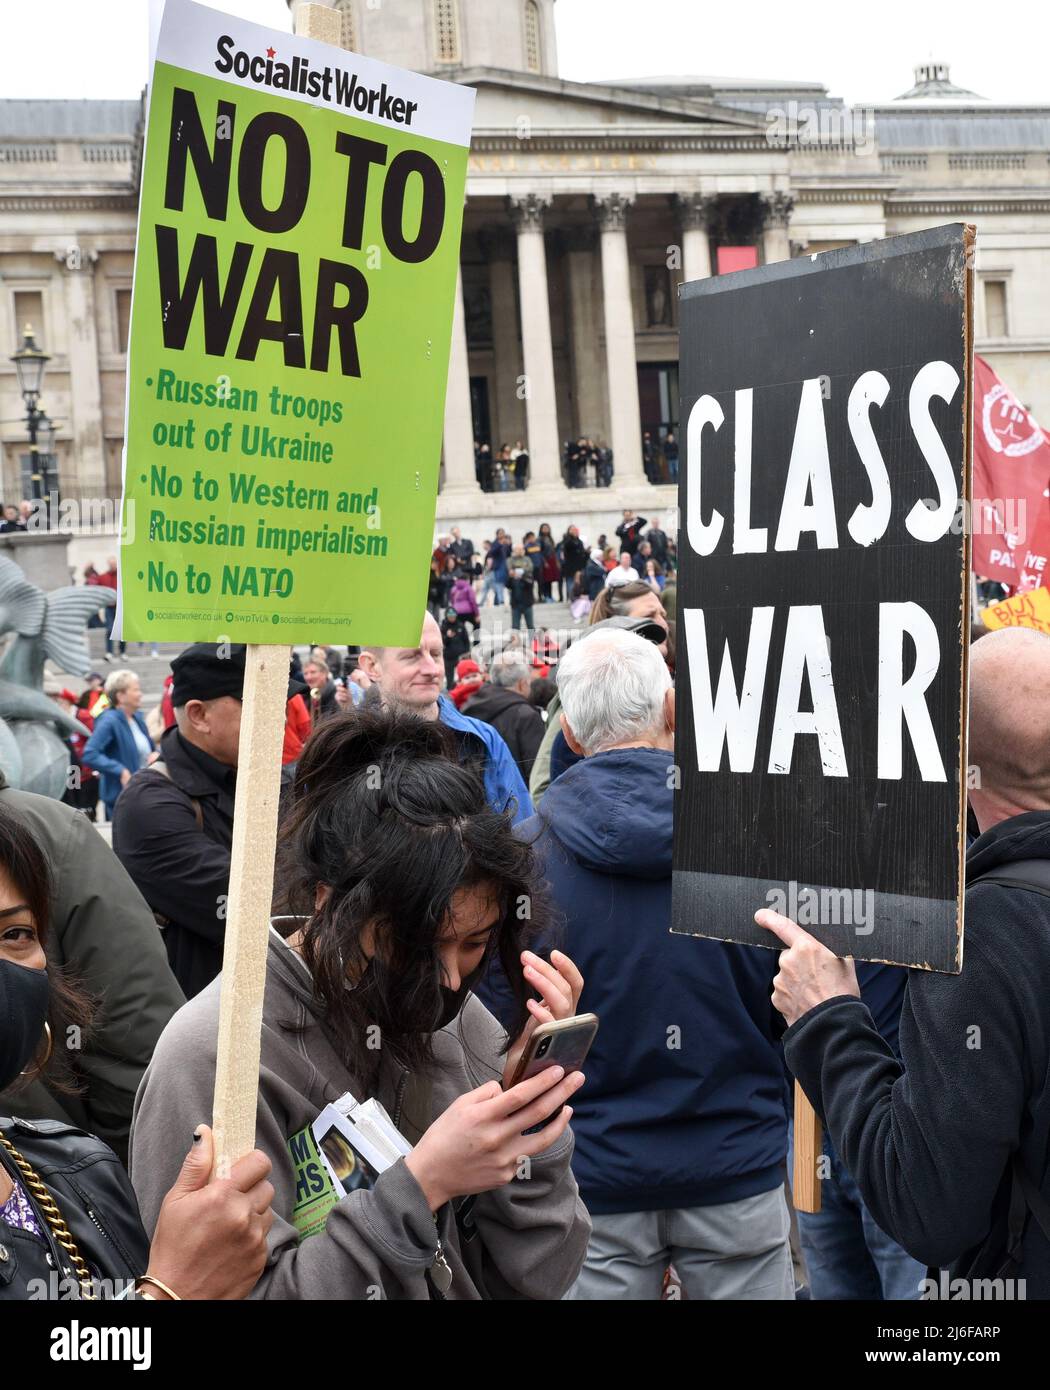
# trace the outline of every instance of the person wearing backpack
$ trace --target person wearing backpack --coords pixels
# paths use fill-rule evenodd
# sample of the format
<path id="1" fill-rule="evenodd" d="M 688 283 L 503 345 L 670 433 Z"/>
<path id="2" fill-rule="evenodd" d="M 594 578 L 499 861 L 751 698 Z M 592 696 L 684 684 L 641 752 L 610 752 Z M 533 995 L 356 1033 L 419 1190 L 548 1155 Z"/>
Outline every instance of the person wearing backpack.
<path id="1" fill-rule="evenodd" d="M 839 958 L 784 916 L 764 908 L 755 918 L 784 944 L 772 1000 L 790 1025 L 783 1038 L 787 1063 L 826 1125 L 832 1143 L 877 1225 L 914 1257 L 934 1269 L 948 1267 L 950 1280 L 1017 1280 L 1000 1288 L 999 1296 L 1050 1299 L 1050 1011 L 1046 983 L 1050 976 L 1050 638 L 1033 630 L 1014 627 L 984 635 L 970 650 L 969 758 L 980 777 L 970 779 L 969 802 L 981 832 L 966 854 L 965 963 L 959 975 L 909 971 L 899 1031 L 900 1063 L 861 1002 L 853 961 Z M 926 1291 L 935 1296 L 941 1287 L 936 1279 Z M 983 1288 L 966 1296 L 990 1297 Z"/>

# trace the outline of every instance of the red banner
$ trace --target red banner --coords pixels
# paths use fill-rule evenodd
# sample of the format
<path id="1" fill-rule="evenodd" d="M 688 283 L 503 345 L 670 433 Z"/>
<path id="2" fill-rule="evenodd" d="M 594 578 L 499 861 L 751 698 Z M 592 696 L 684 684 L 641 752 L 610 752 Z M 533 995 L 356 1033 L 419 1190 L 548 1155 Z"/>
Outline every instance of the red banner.
<path id="1" fill-rule="evenodd" d="M 979 577 L 994 579 L 1022 591 L 1050 583 L 1050 441 L 1031 415 L 982 358 L 975 357 L 974 390 L 974 450 L 972 528 L 972 568 Z"/>
<path id="2" fill-rule="evenodd" d="M 758 263 L 758 252 L 755 246 L 719 246 L 716 250 L 716 273 L 720 275 L 756 267 Z"/>

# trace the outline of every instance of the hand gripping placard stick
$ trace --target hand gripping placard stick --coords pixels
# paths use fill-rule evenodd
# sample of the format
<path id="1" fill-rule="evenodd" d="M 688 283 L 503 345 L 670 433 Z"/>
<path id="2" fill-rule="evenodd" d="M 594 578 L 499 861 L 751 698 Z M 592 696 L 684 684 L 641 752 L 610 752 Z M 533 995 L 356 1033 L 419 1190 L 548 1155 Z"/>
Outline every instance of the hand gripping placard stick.
<path id="1" fill-rule="evenodd" d="M 274 869 L 281 762 L 289 670 L 289 649 L 282 645 L 249 645 L 247 649 L 227 918 L 222 976 L 213 1120 L 216 1177 L 225 1177 L 233 1163 L 256 1147 L 255 1142 L 262 1017 Z M 295 15 L 297 35 L 338 44 L 340 28 L 339 13 L 320 4 L 301 4 Z"/>

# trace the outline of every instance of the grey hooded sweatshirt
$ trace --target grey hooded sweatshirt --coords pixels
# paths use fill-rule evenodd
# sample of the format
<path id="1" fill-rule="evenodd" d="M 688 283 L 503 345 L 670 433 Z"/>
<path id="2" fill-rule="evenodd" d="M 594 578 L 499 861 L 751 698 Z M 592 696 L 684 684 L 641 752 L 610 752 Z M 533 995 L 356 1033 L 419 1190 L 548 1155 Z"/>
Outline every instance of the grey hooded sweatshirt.
<path id="1" fill-rule="evenodd" d="M 271 929 L 264 1008 L 256 1144 L 272 1160 L 275 1195 L 267 1265 L 251 1297 L 274 1299 L 427 1299 L 434 1296 L 427 1275 L 441 1244 L 453 1277 L 446 1299 L 516 1298 L 557 1299 L 572 1285 L 585 1256 L 591 1226 L 569 1166 L 574 1145 L 569 1129 L 553 1148 L 532 1158 L 530 1174 L 501 1188 L 444 1206 L 435 1216 L 403 1160 L 380 1175 L 373 1188 L 352 1192 L 330 1208 L 323 1229 L 301 1238 L 293 1220 L 298 1181 L 289 1142 L 346 1090 L 365 1100 L 360 1081 L 345 1068 L 320 1023 L 309 974 L 303 961 Z M 164 1196 L 175 1181 L 194 1128 L 211 1117 L 221 976 L 177 1013 L 163 1034 L 137 1096 L 132 1131 L 131 1172 L 146 1230 L 152 1234 Z M 416 1077 L 384 1062 L 374 1094 L 412 1143 L 460 1095 L 502 1075 L 504 1031 L 479 1000 L 470 994 L 458 1018 L 434 1037 L 434 1064 L 426 1077 Z"/>

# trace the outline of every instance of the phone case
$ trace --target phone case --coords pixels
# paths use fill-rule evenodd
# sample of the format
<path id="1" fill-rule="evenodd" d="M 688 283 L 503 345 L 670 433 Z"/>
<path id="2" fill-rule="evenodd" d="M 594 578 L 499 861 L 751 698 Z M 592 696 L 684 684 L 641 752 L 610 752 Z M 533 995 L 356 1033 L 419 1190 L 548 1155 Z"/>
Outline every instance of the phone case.
<path id="1" fill-rule="evenodd" d="M 542 1040 L 540 1046 L 549 1041 L 549 1045 L 541 1053 L 535 1052 L 523 1070 L 517 1074 L 515 1084 L 527 1079 L 552 1066 L 561 1065 L 567 1073 L 580 1069 L 592 1044 L 598 1028 L 597 1016 L 580 1016 L 578 1027 L 561 1029 L 546 1035 Z"/>

